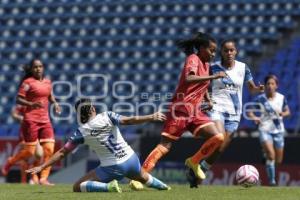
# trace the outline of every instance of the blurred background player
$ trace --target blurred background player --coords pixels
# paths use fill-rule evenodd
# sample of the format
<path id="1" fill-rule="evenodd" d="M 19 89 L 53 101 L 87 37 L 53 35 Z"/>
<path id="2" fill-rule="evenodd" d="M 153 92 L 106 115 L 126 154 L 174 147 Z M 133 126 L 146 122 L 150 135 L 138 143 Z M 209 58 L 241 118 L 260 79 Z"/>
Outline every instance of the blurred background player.
<path id="1" fill-rule="evenodd" d="M 211 67 L 211 73 L 214 74 L 222 72 L 226 74 L 226 77 L 219 79 L 212 80 L 211 85 L 211 97 L 214 104 L 210 103 L 212 105 L 212 110 L 208 113 L 210 117 L 215 123 L 220 133 L 225 133 L 224 137 L 225 137 L 224 141 L 218 150 L 200 163 L 201 167 L 205 172 L 209 170 L 211 166 L 217 159 L 221 153 L 223 153 L 232 140 L 234 134 L 238 128 L 242 112 L 242 100 L 243 84 L 246 83 L 250 92 L 253 93 L 263 92 L 264 88 L 264 85 L 255 86 L 251 72 L 247 64 L 236 60 L 237 50 L 234 40 L 229 39 L 223 41 L 221 44 L 221 60 L 214 63 Z M 190 171 L 191 176 L 193 176 L 192 171 Z M 191 183 L 191 187 L 193 187 L 193 183 Z"/>
<path id="2" fill-rule="evenodd" d="M 283 122 L 283 118 L 290 115 L 290 110 L 287 103 L 285 96 L 277 92 L 278 86 L 278 78 L 274 75 L 268 75 L 265 79 L 265 84 L 266 88 L 265 93 L 258 96 L 255 100 L 259 105 L 261 115 L 257 116 L 254 112 L 249 112 L 248 114 L 251 119 L 257 124 L 260 134 L 260 141 L 264 152 L 266 157 L 266 168 L 269 184 L 269 185 L 274 186 L 276 185 L 275 174 L 275 164 L 279 164 L 283 161 L 284 145 L 284 134 L 285 130 Z"/>
<path id="3" fill-rule="evenodd" d="M 78 117 L 80 126 L 74 134 L 69 138 L 68 142 L 47 161 L 42 165 L 26 171 L 32 173 L 37 173 L 50 166 L 57 161 L 63 158 L 80 144 L 87 144 L 97 154 L 101 164 L 95 169 L 89 172 L 75 183 L 73 187 L 73 192 L 121 192 L 121 191 L 116 180 L 120 180 L 125 177 L 136 180 L 146 184 L 148 186 L 160 190 L 168 190 L 171 188 L 148 173 L 142 170 L 138 156 L 135 153 L 123 138 L 118 126 L 136 124 L 153 121 L 163 121 L 166 117 L 160 113 L 155 113 L 150 115 L 140 116 L 125 117 L 112 112 L 104 112 L 97 115 L 95 108 L 89 99 L 81 99 L 76 103 L 75 107 Z"/>
<path id="4" fill-rule="evenodd" d="M 54 149 L 55 142 L 54 133 L 49 116 L 49 101 L 54 104 L 55 112 L 60 114 L 61 110 L 52 93 L 52 85 L 50 80 L 44 77 L 44 66 L 40 59 L 34 59 L 28 64 L 30 65 L 24 67 L 25 75 L 22 79 L 17 98 L 17 103 L 25 106 L 24 117 L 21 127 L 24 138 L 24 145 L 21 151 L 16 155 L 9 158 L 2 168 L 2 174 L 6 176 L 10 168 L 10 167 L 21 160 L 26 160 L 35 154 L 36 144 L 40 142 L 44 154 L 43 159 L 46 161 L 52 156 Z M 39 183 L 43 185 L 53 185 L 47 181 L 51 168 L 49 167 L 41 171 Z"/>
<path id="5" fill-rule="evenodd" d="M 27 169 L 31 166 L 36 166 L 41 163 L 40 162 L 41 159 L 43 155 L 43 150 L 38 141 L 35 152 L 34 157 L 33 157 L 26 160 L 20 160 L 18 163 L 20 167 L 21 181 L 23 183 L 27 183 L 27 173 L 24 171 Z M 18 104 L 12 108 L 12 110 L 11 114 L 12 118 L 19 122 L 21 124 L 24 118 L 25 106 L 19 105 Z M 15 151 L 14 155 L 18 154 L 22 149 L 24 146 L 25 141 L 23 136 L 22 129 L 20 129 L 19 132 L 19 140 L 20 142 L 15 149 Z M 39 182 L 38 176 L 36 174 L 32 174 L 29 183 L 32 184 L 38 184 Z"/>
<path id="6" fill-rule="evenodd" d="M 173 97 L 164 127 L 162 131 L 160 144 L 158 144 L 152 152 L 147 157 L 143 165 L 145 171 L 150 172 L 161 157 L 168 153 L 173 142 L 179 139 L 185 131 L 189 131 L 196 137 L 203 136 L 206 140 L 199 150 L 191 157 L 186 160 L 185 164 L 192 169 L 198 178 L 204 179 L 205 175 L 200 168 L 199 163 L 202 159 L 208 156 L 215 151 L 224 140 L 223 134 L 216 127 L 206 114 L 201 111 L 200 108 L 202 101 L 207 92 L 207 89 L 211 80 L 221 78 L 225 76 L 224 71 L 213 75 L 209 75 L 209 63 L 214 58 L 217 47 L 216 41 L 214 38 L 207 34 L 199 32 L 192 38 L 178 42 L 178 47 L 183 50 L 187 56 L 184 67 L 181 73 L 179 83 Z M 132 187 L 138 189 L 140 188 L 140 184 L 133 181 L 130 183 Z"/>

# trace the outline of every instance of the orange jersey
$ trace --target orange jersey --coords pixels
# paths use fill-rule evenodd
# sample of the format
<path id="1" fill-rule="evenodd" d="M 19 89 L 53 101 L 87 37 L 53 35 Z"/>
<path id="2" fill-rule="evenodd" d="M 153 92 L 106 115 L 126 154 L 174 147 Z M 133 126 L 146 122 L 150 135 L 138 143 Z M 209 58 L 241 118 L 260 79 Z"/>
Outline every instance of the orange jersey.
<path id="1" fill-rule="evenodd" d="M 51 82 L 50 80 L 45 78 L 41 81 L 33 78 L 32 77 L 23 81 L 21 86 L 19 89 L 18 95 L 24 98 L 28 101 L 33 102 L 41 102 L 43 107 L 41 108 L 36 108 L 26 107 L 24 116 L 24 120 L 37 122 L 44 123 L 50 122 L 48 108 L 49 104 L 49 100 L 48 99 L 51 93 L 52 87 Z"/>
<path id="2" fill-rule="evenodd" d="M 179 83 L 176 90 L 172 101 L 172 105 L 177 104 L 175 107 L 175 110 L 186 111 L 189 113 L 194 112 L 198 110 L 198 106 L 200 106 L 204 96 L 207 91 L 210 81 L 204 81 L 200 83 L 187 83 L 186 81 L 186 77 L 192 73 L 193 75 L 200 76 L 209 76 L 209 64 L 207 63 L 203 63 L 196 54 L 192 54 L 186 58 L 185 64 L 180 77 Z"/>

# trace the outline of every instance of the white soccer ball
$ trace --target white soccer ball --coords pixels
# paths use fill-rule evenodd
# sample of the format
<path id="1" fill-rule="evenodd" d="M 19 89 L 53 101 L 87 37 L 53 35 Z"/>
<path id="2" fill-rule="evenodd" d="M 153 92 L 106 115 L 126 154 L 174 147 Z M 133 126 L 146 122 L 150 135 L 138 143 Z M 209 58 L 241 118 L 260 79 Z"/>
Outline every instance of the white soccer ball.
<path id="1" fill-rule="evenodd" d="M 236 180 L 237 184 L 238 184 L 244 187 L 250 187 L 258 184 L 259 182 L 259 173 L 257 169 L 254 166 L 250 165 L 243 165 L 237 170 L 236 175 Z"/>

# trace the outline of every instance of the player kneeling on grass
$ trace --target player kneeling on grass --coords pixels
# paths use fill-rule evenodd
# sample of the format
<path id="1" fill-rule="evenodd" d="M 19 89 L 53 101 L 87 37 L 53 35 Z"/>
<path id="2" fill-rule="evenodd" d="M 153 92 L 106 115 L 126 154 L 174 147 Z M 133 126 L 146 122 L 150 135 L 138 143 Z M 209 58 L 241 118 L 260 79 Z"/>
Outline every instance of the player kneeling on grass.
<path id="1" fill-rule="evenodd" d="M 74 192 L 122 192 L 117 181 L 125 177 L 142 182 L 149 187 L 161 190 L 169 190 L 170 187 L 141 169 L 139 158 L 123 138 L 118 127 L 119 124 L 124 125 L 137 124 L 152 121 L 161 121 L 165 120 L 165 116 L 161 113 L 158 112 L 150 115 L 128 117 L 122 116 L 112 112 L 104 112 L 97 115 L 95 108 L 92 104 L 91 100 L 87 99 L 81 99 L 76 103 L 75 108 L 80 122 L 80 126 L 75 133 L 71 136 L 66 144 L 58 151 L 54 154 L 50 160 L 37 167 L 27 170 L 28 173 L 37 173 L 59 160 L 63 158 L 80 144 L 87 144 L 91 149 L 95 151 L 99 158 L 100 162 L 100 166 L 90 172 L 81 178 L 74 184 L 73 189 Z"/>

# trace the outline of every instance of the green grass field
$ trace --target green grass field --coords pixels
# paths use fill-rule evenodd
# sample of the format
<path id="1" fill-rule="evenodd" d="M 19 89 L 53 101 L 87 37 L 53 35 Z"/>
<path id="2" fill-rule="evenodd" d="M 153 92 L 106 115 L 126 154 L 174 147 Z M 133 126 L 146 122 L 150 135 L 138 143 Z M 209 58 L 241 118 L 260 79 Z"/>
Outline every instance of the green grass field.
<path id="1" fill-rule="evenodd" d="M 186 185 L 171 185 L 172 190 L 168 191 L 158 191 L 150 189 L 146 189 L 143 191 L 131 191 L 127 185 L 121 185 L 123 193 L 74 193 L 71 191 L 72 187 L 71 185 L 57 185 L 53 187 L 36 186 L 17 184 L 0 184 L 0 200 L 68 200 L 74 200 L 79 199 L 90 200 L 94 199 L 101 200 L 112 200 L 116 199 L 121 200 L 192 200 L 265 200 L 300 200 L 300 188 L 296 187 L 262 187 L 244 188 L 237 186 L 201 186 L 197 189 L 191 189 Z"/>

